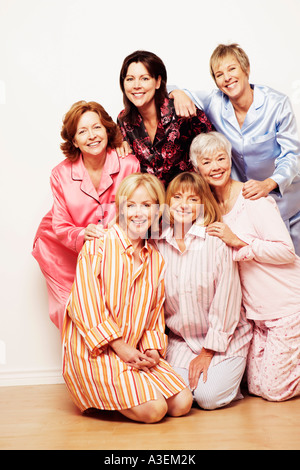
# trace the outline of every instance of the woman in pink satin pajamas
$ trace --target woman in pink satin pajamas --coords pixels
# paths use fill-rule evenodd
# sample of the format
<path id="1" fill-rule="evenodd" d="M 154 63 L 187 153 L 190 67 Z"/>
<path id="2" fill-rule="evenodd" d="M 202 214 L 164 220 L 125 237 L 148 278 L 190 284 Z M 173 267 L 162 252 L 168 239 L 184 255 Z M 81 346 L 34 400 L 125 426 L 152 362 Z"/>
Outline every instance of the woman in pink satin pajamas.
<path id="1" fill-rule="evenodd" d="M 48 292 L 50 320 L 61 330 L 65 306 L 70 293 L 74 278 L 78 253 L 86 240 L 100 236 L 100 225 L 105 228 L 115 217 L 115 195 L 120 183 L 127 175 L 140 171 L 140 165 L 138 161 L 133 155 L 129 155 L 125 158 L 120 158 L 114 149 L 120 147 L 122 143 L 122 138 L 119 128 L 99 103 L 81 101 L 74 104 L 67 113 L 64 119 L 61 135 L 64 140 L 61 147 L 66 158 L 53 169 L 50 178 L 50 183 L 53 195 L 53 204 L 52 208 L 41 221 L 35 237 L 32 254 L 37 261 L 46 280 Z"/>

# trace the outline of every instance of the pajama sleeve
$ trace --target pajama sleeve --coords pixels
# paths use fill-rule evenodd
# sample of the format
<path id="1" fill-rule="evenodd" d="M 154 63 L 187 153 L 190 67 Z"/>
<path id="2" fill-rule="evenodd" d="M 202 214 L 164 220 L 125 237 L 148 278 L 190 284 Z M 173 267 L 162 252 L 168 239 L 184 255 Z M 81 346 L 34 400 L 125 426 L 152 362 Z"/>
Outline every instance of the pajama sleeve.
<path id="1" fill-rule="evenodd" d="M 80 227 L 76 226 L 68 210 L 64 194 L 58 174 L 53 171 L 50 180 L 50 184 L 54 201 L 52 211 L 52 224 L 54 232 L 62 244 L 71 250 L 78 253 L 82 248 L 84 241 L 84 235 L 85 227 Z"/>
<path id="2" fill-rule="evenodd" d="M 237 263 L 234 262 L 231 248 L 222 243 L 216 254 L 215 288 L 214 297 L 209 309 L 209 325 L 204 344 L 204 348 L 220 352 L 225 352 L 234 333 L 236 327 L 240 319 L 242 294 Z"/>
<path id="3" fill-rule="evenodd" d="M 84 338 L 86 345 L 93 356 L 99 355 L 108 344 L 110 342 L 121 337 L 122 334 L 116 322 L 106 307 L 101 276 L 101 268 L 103 248 L 103 239 L 94 239 L 96 240 L 86 242 L 78 257 L 75 279 L 67 308 L 68 314 L 76 325 L 79 332 Z"/>
<path id="4" fill-rule="evenodd" d="M 251 233 L 244 233 L 243 226 L 234 231 L 236 235 L 248 245 L 234 252 L 234 259 L 237 261 L 245 261 L 254 259 L 259 262 L 273 264 L 286 264 L 295 261 L 295 253 L 293 244 L 291 238 L 280 214 L 277 205 L 273 198 L 269 197 L 265 198 L 264 197 L 253 201 L 246 199 L 244 201 L 248 219 L 252 225 L 254 229 Z"/>

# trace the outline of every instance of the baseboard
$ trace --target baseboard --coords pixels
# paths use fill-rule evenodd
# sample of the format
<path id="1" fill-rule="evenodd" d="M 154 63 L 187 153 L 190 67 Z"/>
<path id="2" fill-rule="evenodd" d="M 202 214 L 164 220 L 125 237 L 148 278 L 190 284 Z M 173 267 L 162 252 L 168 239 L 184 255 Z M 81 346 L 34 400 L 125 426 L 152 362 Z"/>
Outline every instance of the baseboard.
<path id="1" fill-rule="evenodd" d="M 0 371 L 0 387 L 5 386 L 16 386 L 50 384 L 59 384 L 64 382 L 62 375 L 62 370 L 58 369 L 49 369 L 47 370 L 25 370 L 19 371 L 15 370 L 7 371 Z"/>

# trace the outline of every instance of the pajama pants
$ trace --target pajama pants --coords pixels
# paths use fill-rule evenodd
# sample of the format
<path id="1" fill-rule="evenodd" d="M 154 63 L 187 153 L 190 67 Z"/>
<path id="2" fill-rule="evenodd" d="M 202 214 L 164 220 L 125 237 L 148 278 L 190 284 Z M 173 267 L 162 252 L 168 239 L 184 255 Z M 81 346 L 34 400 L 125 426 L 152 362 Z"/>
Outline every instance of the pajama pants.
<path id="1" fill-rule="evenodd" d="M 247 363 L 247 375 L 249 393 L 260 396 L 270 401 L 283 401 L 291 398 L 300 395 L 300 312 L 280 319 L 263 321 L 255 321 L 252 342 L 250 346 Z"/>
<path id="2" fill-rule="evenodd" d="M 242 357 L 231 357 L 233 358 L 228 358 L 217 364 L 208 368 L 207 380 L 204 384 L 203 379 L 203 374 L 200 375 L 198 386 L 193 392 L 194 399 L 200 407 L 207 410 L 211 410 L 225 406 L 235 400 L 244 398 L 240 391 L 240 385 L 244 372 L 246 364 L 246 359 Z M 175 371 L 180 374 L 188 386 L 189 383 L 188 376 L 188 369 L 172 366 Z"/>

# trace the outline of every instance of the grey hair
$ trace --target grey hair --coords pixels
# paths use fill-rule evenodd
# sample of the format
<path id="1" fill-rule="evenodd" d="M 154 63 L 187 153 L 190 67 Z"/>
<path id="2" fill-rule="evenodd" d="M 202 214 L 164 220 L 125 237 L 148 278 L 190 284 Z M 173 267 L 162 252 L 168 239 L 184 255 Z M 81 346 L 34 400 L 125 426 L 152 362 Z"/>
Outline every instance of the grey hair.
<path id="1" fill-rule="evenodd" d="M 198 158 L 205 155 L 210 155 L 215 152 L 220 150 L 224 150 L 227 154 L 231 161 L 231 151 L 232 147 L 231 144 L 226 137 L 222 134 L 218 132 L 212 131 L 212 132 L 200 134 L 194 138 L 190 147 L 190 159 L 192 163 L 195 170 L 199 169 L 198 168 Z"/>

